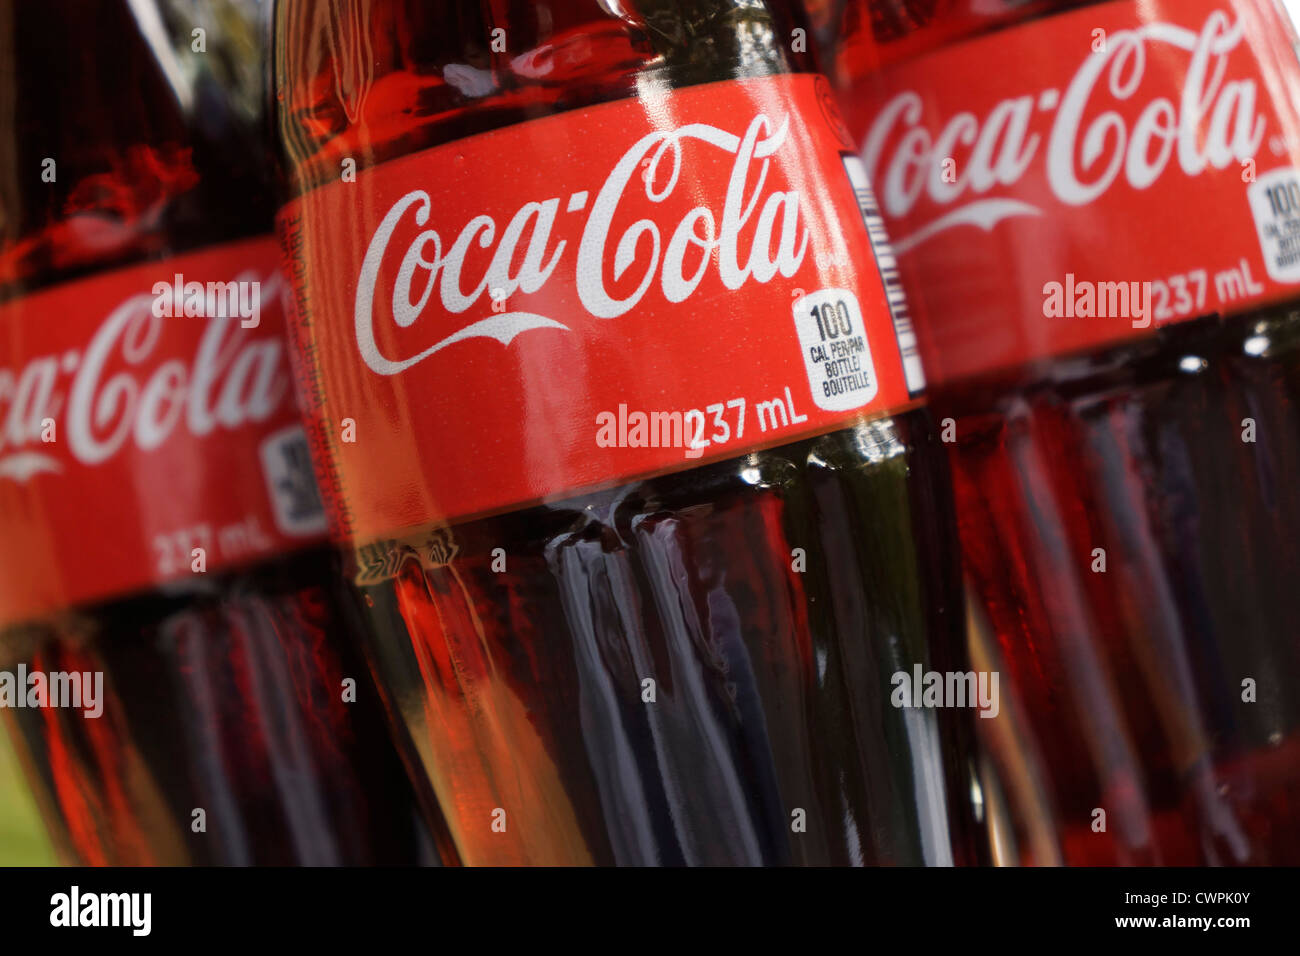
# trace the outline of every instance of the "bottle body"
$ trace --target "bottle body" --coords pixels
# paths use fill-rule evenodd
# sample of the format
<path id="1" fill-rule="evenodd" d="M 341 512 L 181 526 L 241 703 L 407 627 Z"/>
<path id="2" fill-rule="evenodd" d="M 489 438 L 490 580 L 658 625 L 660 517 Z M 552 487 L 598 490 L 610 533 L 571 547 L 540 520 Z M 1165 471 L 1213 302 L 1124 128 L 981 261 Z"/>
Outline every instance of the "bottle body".
<path id="1" fill-rule="evenodd" d="M 1021 831 L 1023 859 L 1033 862 L 1164 865 L 1293 863 L 1300 855 L 1300 832 L 1292 825 L 1299 760 L 1295 732 L 1300 651 L 1292 626 L 1298 513 L 1285 489 L 1296 474 L 1298 429 L 1294 414 L 1296 312 L 1289 303 L 1285 223 L 1271 224 L 1267 192 L 1294 169 L 1295 70 L 1285 24 L 1272 4 L 1187 5 L 1143 12 L 1118 3 L 1037 5 L 986 11 L 989 22 L 918 23 L 942 38 L 936 48 L 873 58 L 894 64 L 876 72 L 860 50 L 891 42 L 859 37 L 858 53 L 840 50 L 841 94 L 859 142 L 868 153 L 889 106 L 917 86 L 908 59 L 928 69 L 935 85 L 966 83 L 964 107 L 922 90 L 929 130 L 954 129 L 960 109 L 990 125 L 998 102 L 1032 104 L 1033 115 L 1002 142 L 1022 151 L 977 188 L 979 196 L 1010 204 L 979 226 L 935 229 L 900 257 L 909 293 L 927 312 L 922 352 L 935 376 L 932 405 L 947 423 L 968 586 L 978 598 L 977 628 L 1010 675 L 1031 741 L 1019 756 L 1044 820 L 1037 836 Z M 917 193 L 916 216 L 884 201 L 892 237 L 908 242 L 920 219 L 972 202 L 984 158 L 969 140 L 939 139 L 921 164 L 937 178 Z M 966 71 L 992 56 L 1021 64 L 1016 98 Z M 956 264 L 949 239 L 962 229 L 988 231 L 967 270 Z M 875 161 L 873 182 L 886 193 L 887 146 Z M 1251 102 L 1234 113 L 1230 102 L 1249 89 Z"/>
<path id="2" fill-rule="evenodd" d="M 585 864 L 978 863 L 988 854 L 972 801 L 971 711 L 920 711 L 891 704 L 891 676 L 921 670 L 967 671 L 944 461 L 924 408 L 909 396 L 893 329 L 879 289 L 867 295 L 852 260 L 853 248 L 880 284 L 837 146 L 828 151 L 838 180 L 799 196 L 798 214 L 767 218 L 770 273 L 752 251 L 765 188 L 821 181 L 822 167 L 792 176 L 784 144 L 832 139 L 814 78 L 797 75 L 799 67 L 783 39 L 798 25 L 784 5 L 639 4 L 616 15 L 596 3 L 457 7 L 458 32 L 420 29 L 427 5 L 386 3 L 368 25 L 322 13 L 316 5 L 283 3 L 277 20 L 277 68 L 288 97 L 279 104 L 292 199 L 281 216 L 298 293 L 297 352 L 317 460 L 338 536 L 349 552 L 382 676 L 415 743 L 465 863 Z M 851 213 L 831 313 L 820 312 L 813 249 L 824 226 L 808 195 L 830 194 Z M 757 264 L 727 286 L 726 204 L 717 199 L 731 182 L 750 222 L 735 224 L 735 257 Z M 808 380 L 792 328 L 827 344 Z M 361 237 L 350 252 L 330 250 L 329 222 Z M 646 440 L 645 426 L 678 418 L 679 438 Z M 376 431 L 403 443 L 403 456 L 363 445 Z M 758 273 L 770 284 L 762 301 L 741 298 Z M 602 259 L 593 225 L 604 210 L 610 239 Z M 741 164 L 752 153 L 773 157 L 759 178 Z M 845 361 L 826 371 L 832 331 Z M 367 51 L 363 61 L 320 51 Z M 709 380 L 684 355 L 699 355 Z"/>
<path id="3" fill-rule="evenodd" d="M 0 560 L 0 668 L 6 676 L 4 710 L 44 815 L 65 859 L 86 864 L 331 864 L 417 861 L 426 852 L 400 761 L 388 743 L 377 697 L 343 605 L 333 596 L 317 493 L 306 465 L 285 353 L 266 149 L 258 137 L 257 6 L 217 6 L 202 24 L 207 60 L 189 60 L 191 25 L 175 7 L 99 2 L 89 5 L 14 5 L 2 23 L 8 58 L 0 83 L 7 103 L 0 185 L 6 212 L 0 248 L 0 384 L 0 509 L 6 526 Z"/>

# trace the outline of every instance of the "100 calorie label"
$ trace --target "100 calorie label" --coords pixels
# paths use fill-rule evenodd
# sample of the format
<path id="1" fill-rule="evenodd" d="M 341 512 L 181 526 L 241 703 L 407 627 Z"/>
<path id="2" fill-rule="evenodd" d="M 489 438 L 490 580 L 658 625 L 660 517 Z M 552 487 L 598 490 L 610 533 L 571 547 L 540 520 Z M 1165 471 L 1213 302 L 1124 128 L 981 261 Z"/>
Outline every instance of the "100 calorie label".
<path id="1" fill-rule="evenodd" d="M 825 289 L 799 299 L 794 303 L 793 312 L 811 392 L 816 406 L 824 410 L 843 411 L 861 407 L 869 403 L 878 392 L 878 381 L 872 364 L 870 344 L 867 339 L 861 310 L 856 296 L 848 289 Z"/>

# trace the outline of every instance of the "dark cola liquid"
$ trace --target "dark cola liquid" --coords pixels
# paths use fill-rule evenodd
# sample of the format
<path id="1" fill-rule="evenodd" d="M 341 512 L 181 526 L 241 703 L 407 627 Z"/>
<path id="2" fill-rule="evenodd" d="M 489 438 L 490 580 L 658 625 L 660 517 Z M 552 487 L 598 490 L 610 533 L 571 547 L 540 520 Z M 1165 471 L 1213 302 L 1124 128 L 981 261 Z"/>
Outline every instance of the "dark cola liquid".
<path id="1" fill-rule="evenodd" d="M 889 864 L 977 862 L 981 845 L 970 816 L 968 728 L 960 711 L 897 710 L 889 701 L 891 675 L 920 663 L 928 670 L 966 670 L 942 451 L 918 412 L 689 472 L 453 529 L 454 558 L 430 570 L 412 557 L 392 583 L 365 589 L 387 681 L 413 734 L 418 734 L 463 859 L 474 863 Z M 507 572 L 493 570 L 493 549 L 507 545 Z M 506 809 L 506 833 L 490 829 L 495 808 Z M 797 547 L 807 554 L 806 570 L 795 571 L 790 557 Z M 792 832 L 792 813 L 804 810 L 807 832 Z M 654 680 L 654 701 L 643 699 L 645 679 Z"/>
<path id="2" fill-rule="evenodd" d="M 103 716 L 87 720 L 80 709 L 5 709 L 43 813 L 66 859 L 89 864 L 325 864 L 417 861 L 422 851 L 408 783 L 387 738 L 376 696 L 333 588 L 329 552 L 320 550 L 272 560 L 239 572 L 196 577 L 157 591 L 74 609 L 0 632 L 0 670 L 103 672 Z M 184 91 L 170 88 L 159 61 L 175 52 L 149 46 L 127 2 L 7 3 L 0 6 L 0 100 L 7 104 L 0 127 L 6 147 L 0 158 L 0 299 L 11 299 L 73 278 L 271 230 L 267 159 L 256 139 L 260 97 L 238 73 L 251 64 L 258 79 L 256 5 L 214 4 L 206 25 L 210 58 L 198 76 L 186 75 Z M 189 45 L 190 26 L 165 4 L 157 13 L 183 49 Z M 356 679 L 358 703 L 342 702 L 342 681 Z M 86 528 L 87 541 L 114 560 L 112 547 Z M 54 182 L 41 180 L 42 160 L 57 162 Z M 205 811 L 205 831 L 194 832 L 195 808 Z"/>
<path id="3" fill-rule="evenodd" d="M 1300 862 L 1300 641 L 1295 623 L 1300 612 L 1300 499 L 1293 493 L 1300 476 L 1300 315 L 1284 310 L 1223 321 L 1211 318 L 1166 329 L 1152 342 L 1062 362 L 1045 377 L 991 384 L 942 396 L 962 437 L 953 454 L 959 518 L 969 580 L 983 600 L 989 636 L 995 638 L 1022 702 L 1050 792 L 1050 822 L 1065 861 L 1090 864 L 1259 864 Z M 1091 829 L 1094 807 L 1108 808 L 1107 832 Z M 1107 572 L 1095 574 L 1089 554 L 1104 547 Z M 1242 704 L 1246 679 L 1256 682 L 1256 703 Z M 1243 441 L 1245 419 L 1256 422 L 1255 441 Z"/>
<path id="4" fill-rule="evenodd" d="M 1146 341 L 1069 357 L 932 395 L 935 416 L 953 416 L 959 441 L 950 446 L 966 575 L 982 607 L 978 629 L 1015 687 L 1024 737 L 1001 754 L 1013 803 L 1029 810 L 1016 815 L 1021 857 L 1039 863 L 1172 865 L 1300 863 L 1300 501 L 1300 313 L 1286 307 L 1249 315 L 1204 318 L 1164 328 Z M 1080 4 L 1009 4 L 983 11 L 993 22 Z M 1095 807 L 1107 810 L 1105 833 L 1093 828 Z M 1093 570 L 1095 548 L 1105 550 L 1105 573 Z M 1256 703 L 1243 703 L 1247 680 L 1255 682 Z M 971 20 L 964 26 L 974 33 L 990 24 Z M 940 21 L 926 21 L 918 28 L 942 30 Z"/>
<path id="5" fill-rule="evenodd" d="M 163 594 L 152 593 L 62 615 L 54 621 L 12 629 L 0 639 L 1 667 L 12 672 L 18 662 L 41 672 L 103 672 L 105 702 L 102 717 L 86 719 L 81 710 L 46 708 L 8 711 L 18 742 L 35 770 L 31 783 L 58 844 L 73 860 L 92 865 L 220 864 L 317 865 L 392 863 L 417 860 L 418 834 L 408 795 L 361 659 L 335 592 L 321 585 L 334 573 L 328 553 L 308 552 Z M 343 703 L 340 689 L 346 676 L 359 680 L 362 703 Z M 192 832 L 194 808 L 204 809 L 205 832 Z"/>
<path id="6" fill-rule="evenodd" d="M 899 709 L 890 704 L 891 674 L 914 668 L 966 671 L 959 582 L 945 463 L 926 411 L 915 411 L 741 458 L 451 528 L 432 568 L 412 554 L 390 579 L 361 593 L 383 679 L 434 785 L 462 860 L 472 864 L 900 864 L 981 862 L 988 853 L 972 795 L 971 711 Z M 680 84 L 803 68 L 783 39 L 796 24 L 785 5 L 714 2 L 622 4 L 623 19 L 591 3 L 375 4 L 359 19 L 349 3 L 281 5 L 276 54 L 282 92 L 280 124 L 292 190 L 306 189 L 335 175 L 335 145 L 374 162 L 528 118 L 631 95 L 638 78 Z M 371 86 L 362 117 L 349 106 L 358 76 Z M 472 93 L 445 80 L 473 69 L 483 80 Z M 488 37 L 502 26 L 508 51 L 491 53 Z"/>

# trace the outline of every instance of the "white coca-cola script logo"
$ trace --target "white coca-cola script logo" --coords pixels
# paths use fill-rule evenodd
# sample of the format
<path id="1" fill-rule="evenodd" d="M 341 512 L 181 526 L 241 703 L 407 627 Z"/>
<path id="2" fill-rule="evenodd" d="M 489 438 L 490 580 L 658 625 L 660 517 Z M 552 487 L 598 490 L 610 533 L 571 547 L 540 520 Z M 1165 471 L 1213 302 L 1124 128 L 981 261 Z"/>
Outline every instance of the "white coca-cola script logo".
<path id="1" fill-rule="evenodd" d="M 983 119 L 968 111 L 953 115 L 936 135 L 922 125 L 923 99 L 916 91 L 901 92 L 882 107 L 863 144 L 863 160 L 889 217 L 906 217 L 924 197 L 942 207 L 969 200 L 894 242 L 902 252 L 951 227 L 974 224 L 987 230 L 1008 217 L 1042 215 L 1043 209 L 1013 198 L 969 199 L 1019 182 L 1038 157 L 1043 137 L 1033 129 L 1036 112 L 1055 113 L 1045 150 L 1045 177 L 1050 190 L 1062 203 L 1078 206 L 1093 202 L 1122 176 L 1135 190 L 1155 183 L 1174 159 L 1189 177 L 1253 158 L 1265 135 L 1265 118 L 1256 111 L 1257 85 L 1252 79 L 1226 80 L 1228 56 L 1243 42 L 1244 25 L 1217 11 L 1209 15 L 1200 32 L 1160 21 L 1108 35 L 1104 49 L 1087 56 L 1063 94 L 1055 88 L 1001 101 Z M 1129 107 L 1132 125 L 1119 110 L 1096 108 L 1130 101 L 1142 86 L 1149 55 L 1167 56 L 1167 47 L 1192 54 L 1179 97 L 1155 97 L 1139 111 Z M 887 143 L 897 140 L 896 149 L 887 159 L 882 155 Z"/>
<path id="2" fill-rule="evenodd" d="M 39 447 L 50 448 L 50 436 L 78 462 L 89 467 L 109 460 L 130 440 L 142 451 L 159 448 L 182 425 L 195 438 L 269 419 L 280 407 L 290 389 L 283 345 L 276 337 L 254 337 L 240 328 L 237 316 L 197 319 L 159 317 L 153 313 L 154 295 L 143 293 L 121 302 L 104 320 L 84 350 L 36 357 L 18 369 L 0 368 L 0 477 L 22 482 L 41 472 L 61 472 L 60 461 Z M 204 328 L 192 357 L 157 354 L 165 323 L 202 323 Z M 261 281 L 262 292 L 271 301 L 282 293 L 282 278 L 274 273 Z M 249 273 L 236 281 L 254 279 Z"/>
<path id="3" fill-rule="evenodd" d="M 775 276 L 792 277 L 803 262 L 810 236 L 800 217 L 800 196 L 797 190 L 764 192 L 772 158 L 788 139 L 788 117 L 777 126 L 760 113 L 740 136 L 704 123 L 646 134 L 621 156 L 595 195 L 569 268 L 582 307 L 597 319 L 617 318 L 635 307 L 655 281 L 667 302 L 682 303 L 696 290 L 713 261 L 726 288 L 734 290 L 749 281 L 765 284 Z M 453 238 L 425 228 L 404 249 L 392 243 L 399 225 L 425 227 L 434 208 L 429 192 L 417 189 L 401 197 L 387 212 L 370 241 L 360 271 L 355 300 L 355 332 L 359 352 L 370 369 L 381 375 L 395 375 L 454 343 L 474 337 L 493 338 L 507 346 L 521 331 L 569 328 L 552 318 L 527 311 L 510 311 L 479 318 L 404 358 L 385 356 L 376 341 L 376 287 L 382 274 L 394 276 L 391 288 L 383 290 L 391 301 L 391 319 L 401 330 L 414 326 L 436 293 L 442 311 L 458 315 L 517 293 L 534 294 L 565 266 L 569 242 L 552 238 L 563 197 L 527 202 L 516 211 L 498 235 L 498 221 L 489 215 L 474 216 Z M 668 231 L 651 217 L 638 219 L 618 236 L 612 236 L 616 212 L 640 205 L 665 203 L 682 181 L 683 145 L 694 140 L 734 156 L 719 217 L 706 203 L 691 207 Z M 471 277 L 463 275 L 470 246 L 494 250 L 485 273 Z M 612 262 L 613 281 L 639 277 L 635 287 L 619 295 L 606 284 L 606 265 Z M 581 212 L 587 205 L 588 191 L 571 193 L 563 214 Z M 748 255 L 741 257 L 741 235 L 750 239 Z M 512 266 L 522 249 L 522 261 Z"/>

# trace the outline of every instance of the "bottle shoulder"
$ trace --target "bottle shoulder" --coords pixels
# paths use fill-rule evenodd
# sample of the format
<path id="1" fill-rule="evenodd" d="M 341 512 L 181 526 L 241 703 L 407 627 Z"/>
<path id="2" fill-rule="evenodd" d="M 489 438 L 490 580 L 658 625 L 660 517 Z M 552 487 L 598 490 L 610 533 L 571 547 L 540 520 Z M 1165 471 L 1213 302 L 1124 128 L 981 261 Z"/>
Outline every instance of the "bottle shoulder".
<path id="1" fill-rule="evenodd" d="M 814 69 L 811 52 L 789 38 L 804 22 L 795 4 L 732 0 L 697 0 L 691 3 L 638 3 L 635 9 L 589 0 L 521 5 L 503 20 L 492 3 L 431 4 L 400 0 L 378 2 L 367 21 L 332 16 L 332 5 L 290 0 L 277 7 L 274 50 L 277 125 L 282 154 L 284 190 L 292 196 L 337 178 L 347 160 L 358 171 L 400 156 L 512 124 L 637 95 L 644 87 L 671 88 L 719 80 Z"/>

